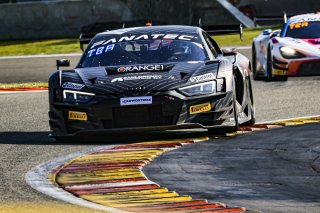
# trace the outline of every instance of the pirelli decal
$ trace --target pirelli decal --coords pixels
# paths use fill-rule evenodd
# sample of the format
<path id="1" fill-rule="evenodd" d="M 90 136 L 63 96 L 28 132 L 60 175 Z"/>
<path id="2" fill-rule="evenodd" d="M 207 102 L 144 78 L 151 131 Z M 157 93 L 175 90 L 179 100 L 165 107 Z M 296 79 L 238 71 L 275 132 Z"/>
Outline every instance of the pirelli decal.
<path id="1" fill-rule="evenodd" d="M 85 112 L 69 111 L 68 114 L 68 119 L 73 120 L 77 120 L 86 121 L 87 119 L 87 114 Z"/>
<path id="2" fill-rule="evenodd" d="M 192 114 L 196 114 L 204 112 L 210 111 L 212 108 L 210 103 L 205 103 L 203 104 L 195 105 L 190 107 L 189 113 L 192 115 Z"/>

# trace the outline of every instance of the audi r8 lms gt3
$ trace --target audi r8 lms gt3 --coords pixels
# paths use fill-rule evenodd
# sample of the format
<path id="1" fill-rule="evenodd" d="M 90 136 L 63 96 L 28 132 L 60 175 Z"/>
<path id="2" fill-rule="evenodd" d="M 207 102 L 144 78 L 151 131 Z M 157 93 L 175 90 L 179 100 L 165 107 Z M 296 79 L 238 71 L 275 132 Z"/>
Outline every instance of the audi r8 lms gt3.
<path id="1" fill-rule="evenodd" d="M 57 71 L 51 75 L 49 80 L 50 124 L 52 136 L 57 138 L 65 136 L 79 136 L 90 133 L 107 133 L 121 130 L 125 132 L 136 130 L 142 131 L 169 130 L 199 128 L 214 129 L 224 131 L 235 131 L 240 124 L 253 124 L 255 120 L 253 98 L 251 85 L 249 60 L 242 55 L 233 51 L 222 51 L 208 33 L 199 27 L 183 26 L 155 26 L 151 27 L 137 27 L 103 32 L 95 35 L 86 48 L 78 64 L 74 69 Z M 57 60 L 57 67 L 70 64 L 65 60 Z M 221 33 L 221 29 L 213 27 L 209 33 Z M 234 28 L 228 30 L 225 26 L 224 29 L 226 33 L 234 31 Z"/>
<path id="2" fill-rule="evenodd" d="M 254 39 L 252 47 L 253 55 L 252 61 L 254 78 L 265 77 L 269 80 L 277 78 L 282 80 L 286 80 L 288 76 L 305 76 L 320 75 L 320 13 L 315 14 L 310 14 L 295 16 L 289 19 L 282 29 L 277 31 L 265 30 L 256 38 Z"/>

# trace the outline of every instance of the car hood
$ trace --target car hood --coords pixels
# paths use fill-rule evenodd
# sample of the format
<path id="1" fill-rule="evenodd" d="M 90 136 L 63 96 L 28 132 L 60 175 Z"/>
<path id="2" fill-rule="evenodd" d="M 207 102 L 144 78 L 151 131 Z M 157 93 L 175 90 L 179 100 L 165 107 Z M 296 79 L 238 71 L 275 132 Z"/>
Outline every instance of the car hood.
<path id="1" fill-rule="evenodd" d="M 71 72 L 64 72 L 62 76 L 62 83 L 69 82 L 75 82 L 79 84 L 80 80 L 86 85 L 82 89 L 97 93 L 123 94 L 129 92 L 134 92 L 134 90 L 141 92 L 152 91 L 164 91 L 171 90 L 185 86 L 214 79 L 216 78 L 220 63 L 218 60 L 217 61 L 201 62 L 186 62 L 162 64 L 135 65 L 131 66 L 107 67 L 82 68 L 78 68 Z"/>
<path id="2" fill-rule="evenodd" d="M 294 49 L 298 51 L 307 56 L 320 56 L 320 39 L 299 39 L 287 37 L 279 39 L 279 46 L 286 46 Z"/>

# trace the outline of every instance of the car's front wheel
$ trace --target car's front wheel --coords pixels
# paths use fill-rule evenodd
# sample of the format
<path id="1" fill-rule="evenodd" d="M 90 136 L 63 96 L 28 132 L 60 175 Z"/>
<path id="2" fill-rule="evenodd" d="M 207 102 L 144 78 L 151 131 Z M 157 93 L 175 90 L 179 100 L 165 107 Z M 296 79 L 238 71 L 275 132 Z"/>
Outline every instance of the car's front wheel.
<path id="1" fill-rule="evenodd" d="M 269 46 L 268 50 L 267 59 L 267 81 L 287 81 L 287 76 L 278 76 L 274 77 L 272 74 L 273 70 L 273 64 L 271 50 Z"/>

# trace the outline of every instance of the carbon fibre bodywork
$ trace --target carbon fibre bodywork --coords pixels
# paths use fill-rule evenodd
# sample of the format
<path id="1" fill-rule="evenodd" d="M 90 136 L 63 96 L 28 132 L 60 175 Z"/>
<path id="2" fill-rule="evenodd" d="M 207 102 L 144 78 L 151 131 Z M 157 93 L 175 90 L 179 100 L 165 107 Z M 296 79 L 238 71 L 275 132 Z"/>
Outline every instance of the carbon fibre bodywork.
<path id="1" fill-rule="evenodd" d="M 206 33 L 198 27 L 176 26 L 165 26 L 161 27 L 127 28 L 120 36 L 130 36 L 134 33 L 182 34 L 196 36 L 201 40 L 204 49 L 208 55 L 208 60 L 158 63 L 157 65 L 145 63 L 149 66 L 159 66 L 166 67 L 162 70 L 143 71 L 134 73 L 121 73 L 124 65 L 119 66 L 81 67 L 81 61 L 76 69 L 68 70 L 58 70 L 49 77 L 49 101 L 50 105 L 49 116 L 49 122 L 53 137 L 74 136 L 91 133 L 96 134 L 114 132 L 149 131 L 200 128 L 214 129 L 223 127 L 224 131 L 234 131 L 240 124 L 253 123 L 255 119 L 252 91 L 251 85 L 249 60 L 240 54 L 231 52 L 223 54 L 216 43 L 212 40 L 205 40 Z M 184 93 L 180 89 L 211 81 L 216 83 L 216 92 L 191 96 Z M 82 94 L 94 94 L 86 102 L 80 103 L 69 102 L 65 100 L 65 90 L 78 92 Z M 94 36 L 98 38 L 118 31 L 111 31 Z M 130 103 L 131 99 L 146 101 L 145 103 Z M 80 117 L 70 116 L 70 112 L 78 113 Z M 209 44 L 216 49 L 210 49 Z"/>

